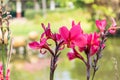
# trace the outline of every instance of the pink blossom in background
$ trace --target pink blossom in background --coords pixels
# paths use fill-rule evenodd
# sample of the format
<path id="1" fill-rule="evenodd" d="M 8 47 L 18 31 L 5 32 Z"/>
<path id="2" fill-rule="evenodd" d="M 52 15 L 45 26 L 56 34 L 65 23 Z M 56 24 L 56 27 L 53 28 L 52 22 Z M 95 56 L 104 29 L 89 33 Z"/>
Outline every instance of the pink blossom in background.
<path id="1" fill-rule="evenodd" d="M 0 65 L 0 80 L 4 80 L 3 73 L 3 68 L 1 63 Z M 5 80 L 10 80 L 10 69 L 7 69 L 6 78 Z"/>
<path id="2" fill-rule="evenodd" d="M 112 24 L 108 30 L 110 32 L 108 33 L 115 34 L 116 32 L 117 26 L 116 28 L 117 24 L 115 20 L 113 19 L 115 18 L 112 18 Z"/>
<path id="3" fill-rule="evenodd" d="M 106 20 L 96 20 L 96 24 L 97 28 L 101 31 L 99 32 L 104 32 L 105 29 L 107 24 Z"/>
<path id="4" fill-rule="evenodd" d="M 9 78 L 10 74 L 10 69 L 8 69 L 7 72 L 6 76 L 6 80 L 10 80 L 10 76 Z"/>

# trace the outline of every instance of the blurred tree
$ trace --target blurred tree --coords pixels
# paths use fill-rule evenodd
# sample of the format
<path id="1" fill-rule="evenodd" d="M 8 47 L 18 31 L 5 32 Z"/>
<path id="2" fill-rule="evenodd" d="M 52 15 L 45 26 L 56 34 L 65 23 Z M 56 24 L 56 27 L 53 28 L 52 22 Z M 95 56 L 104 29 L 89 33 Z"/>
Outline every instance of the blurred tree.
<path id="1" fill-rule="evenodd" d="M 54 0 L 50 0 L 50 10 L 55 10 L 55 1 Z"/>
<path id="2" fill-rule="evenodd" d="M 34 3 L 31 1 L 27 1 L 26 4 L 26 8 L 33 8 L 34 7 Z"/>
<path id="3" fill-rule="evenodd" d="M 46 15 L 46 8 L 47 4 L 46 6 L 46 0 L 42 0 L 42 8 L 44 18 Z"/>
<path id="4" fill-rule="evenodd" d="M 40 9 L 40 6 L 38 2 L 38 0 L 34 0 L 34 8 L 37 13 Z"/>
<path id="5" fill-rule="evenodd" d="M 56 2 L 59 6 L 60 7 L 66 7 L 67 6 L 67 2 L 72 1 L 74 0 L 56 0 Z"/>
<path id="6" fill-rule="evenodd" d="M 86 5 L 88 5 L 94 2 L 94 0 L 72 0 L 74 3 L 76 7 L 86 7 Z"/>

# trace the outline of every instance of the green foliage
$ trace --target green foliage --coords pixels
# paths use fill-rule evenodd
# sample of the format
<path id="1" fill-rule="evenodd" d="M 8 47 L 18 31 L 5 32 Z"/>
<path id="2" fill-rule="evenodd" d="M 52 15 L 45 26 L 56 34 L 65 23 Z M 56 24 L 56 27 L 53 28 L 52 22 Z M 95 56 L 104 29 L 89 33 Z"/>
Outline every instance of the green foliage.
<path id="1" fill-rule="evenodd" d="M 111 7 L 110 7 L 99 5 L 94 4 L 93 6 L 92 4 L 93 12 L 94 14 L 95 12 L 94 17 L 96 19 L 103 18 L 108 16 L 111 17 L 115 17 L 115 14 Z"/>
<path id="2" fill-rule="evenodd" d="M 27 1 L 26 3 L 26 7 L 29 8 L 33 8 L 34 7 L 34 3 L 31 1 Z"/>
<path id="3" fill-rule="evenodd" d="M 31 9 L 27 9 L 25 12 L 25 16 L 27 19 L 31 19 L 35 18 L 36 15 L 41 15 L 41 14 L 40 10 L 39 12 L 35 12 L 37 11 Z"/>
<path id="4" fill-rule="evenodd" d="M 60 7 L 66 7 L 66 2 L 70 0 L 56 0 L 56 3 L 59 4 Z"/>
<path id="5" fill-rule="evenodd" d="M 95 1 L 93 0 L 73 0 L 74 3 L 76 7 L 83 7 L 81 8 L 86 7 L 87 4 L 92 3 Z"/>
<path id="6" fill-rule="evenodd" d="M 86 11 L 84 11 L 80 9 L 69 10 L 63 9 L 65 10 L 60 10 L 54 11 L 52 12 L 48 11 L 46 17 L 41 16 L 41 14 L 35 14 L 37 15 L 26 14 L 28 20 L 27 21 L 23 21 L 23 20 L 18 22 L 14 21 L 17 22 L 13 24 L 12 22 L 11 24 L 11 28 L 13 29 L 11 29 L 14 35 L 21 35 L 28 36 L 28 33 L 34 30 L 35 31 L 41 32 L 43 29 L 41 27 L 41 23 L 45 23 L 45 25 L 48 25 L 46 24 L 51 23 L 51 27 L 52 31 L 56 32 L 57 30 L 58 32 L 59 27 L 63 26 L 63 25 L 68 27 L 69 29 L 71 26 L 72 19 L 73 20 L 75 20 L 75 22 L 79 22 L 80 20 L 82 28 L 86 31 L 91 31 L 93 26 L 91 26 L 91 22 L 88 22 L 89 18 L 90 20 L 91 18 L 90 14 Z M 31 11 L 34 13 L 36 12 Z M 20 23 L 22 24 L 19 24 Z M 18 24 L 20 25 L 17 25 Z"/>

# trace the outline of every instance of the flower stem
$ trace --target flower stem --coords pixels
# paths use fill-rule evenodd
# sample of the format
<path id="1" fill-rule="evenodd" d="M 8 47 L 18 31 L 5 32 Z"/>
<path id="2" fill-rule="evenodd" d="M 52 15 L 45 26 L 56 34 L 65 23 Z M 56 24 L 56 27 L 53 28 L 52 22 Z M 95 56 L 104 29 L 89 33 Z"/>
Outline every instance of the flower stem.
<path id="1" fill-rule="evenodd" d="M 51 64 L 50 69 L 50 80 L 54 80 L 54 73 L 57 66 L 56 64 L 57 60 L 55 56 L 52 56 L 51 58 L 51 62 L 50 66 Z"/>
<path id="2" fill-rule="evenodd" d="M 3 65 L 2 63 L 3 69 L 3 74 L 4 80 L 5 80 L 6 76 L 6 67 L 5 62 L 6 58 L 5 54 L 6 56 L 5 51 L 6 53 L 5 48 L 6 48 L 5 44 L 2 44 L 2 61 Z"/>
<path id="3" fill-rule="evenodd" d="M 87 57 L 87 66 L 86 64 L 87 70 L 87 75 L 86 73 L 87 77 L 87 80 L 90 80 L 90 62 L 91 64 L 90 59 L 90 54 L 88 52 Z"/>
<path id="4" fill-rule="evenodd" d="M 94 69 L 92 77 L 92 80 L 94 80 L 94 77 L 96 73 L 96 70 Z"/>

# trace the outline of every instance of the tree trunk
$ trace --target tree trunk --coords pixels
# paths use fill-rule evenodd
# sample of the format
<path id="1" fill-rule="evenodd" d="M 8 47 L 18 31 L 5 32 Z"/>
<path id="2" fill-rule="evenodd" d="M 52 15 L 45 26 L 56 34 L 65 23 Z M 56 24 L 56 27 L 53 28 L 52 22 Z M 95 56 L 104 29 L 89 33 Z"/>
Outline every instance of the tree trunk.
<path id="1" fill-rule="evenodd" d="M 55 1 L 54 0 L 50 0 L 50 10 L 55 10 Z"/>
<path id="2" fill-rule="evenodd" d="M 21 18 L 22 17 L 21 12 L 22 14 L 22 5 L 21 0 L 17 0 L 16 3 L 16 8 L 17 18 Z"/>
<path id="3" fill-rule="evenodd" d="M 43 15 L 45 18 L 46 14 L 46 0 L 42 0 L 42 9 Z"/>
<path id="4" fill-rule="evenodd" d="M 34 8 L 37 13 L 40 9 L 40 6 L 38 2 L 38 0 L 34 0 Z"/>

